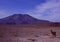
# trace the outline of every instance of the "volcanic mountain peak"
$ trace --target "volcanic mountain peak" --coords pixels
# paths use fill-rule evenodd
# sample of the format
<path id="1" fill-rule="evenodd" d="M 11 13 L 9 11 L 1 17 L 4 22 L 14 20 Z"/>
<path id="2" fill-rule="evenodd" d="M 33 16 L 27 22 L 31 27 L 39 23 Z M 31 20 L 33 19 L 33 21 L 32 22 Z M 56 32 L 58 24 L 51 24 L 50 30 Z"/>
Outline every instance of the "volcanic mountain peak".
<path id="1" fill-rule="evenodd" d="M 21 17 L 26 16 L 30 16 L 27 14 L 13 14 L 15 15 L 11 15 L 14 16 Z"/>
<path id="2" fill-rule="evenodd" d="M 45 20 L 40 20 L 33 17 L 27 14 L 15 14 L 10 16 L 9 16 L 0 20 L 0 24 L 20 24 L 18 25 L 23 24 L 36 24 L 50 22 Z"/>

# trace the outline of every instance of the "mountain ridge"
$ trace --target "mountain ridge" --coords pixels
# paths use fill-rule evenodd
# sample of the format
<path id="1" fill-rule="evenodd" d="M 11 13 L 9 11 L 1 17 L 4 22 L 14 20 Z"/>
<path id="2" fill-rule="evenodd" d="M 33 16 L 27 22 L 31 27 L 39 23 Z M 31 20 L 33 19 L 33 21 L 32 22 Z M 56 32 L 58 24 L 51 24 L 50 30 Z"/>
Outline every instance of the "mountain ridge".
<path id="1" fill-rule="evenodd" d="M 11 24 L 15 25 L 14 24 L 18 25 L 17 24 L 23 25 L 22 24 L 24 25 L 35 24 L 49 23 L 48 22 L 50 21 L 44 20 L 40 20 L 33 17 L 27 14 L 15 14 L 1 19 L 0 20 L 0 24 L 9 24 L 7 25 Z"/>

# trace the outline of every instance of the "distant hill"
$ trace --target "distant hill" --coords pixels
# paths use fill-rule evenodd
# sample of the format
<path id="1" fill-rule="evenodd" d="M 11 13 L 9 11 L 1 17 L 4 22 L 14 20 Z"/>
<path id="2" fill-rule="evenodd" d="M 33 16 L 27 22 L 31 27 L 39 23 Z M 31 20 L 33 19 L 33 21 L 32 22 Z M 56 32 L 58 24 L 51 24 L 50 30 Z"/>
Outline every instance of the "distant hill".
<path id="1" fill-rule="evenodd" d="M 33 17 L 27 14 L 15 14 L 1 19 L 0 20 L 0 24 L 5 25 L 3 24 L 12 25 L 25 25 L 38 24 L 45 24 L 50 22 L 46 20 L 40 20 Z"/>
<path id="2" fill-rule="evenodd" d="M 60 27 L 60 22 L 51 22 L 50 21 L 49 26 L 54 27 Z"/>

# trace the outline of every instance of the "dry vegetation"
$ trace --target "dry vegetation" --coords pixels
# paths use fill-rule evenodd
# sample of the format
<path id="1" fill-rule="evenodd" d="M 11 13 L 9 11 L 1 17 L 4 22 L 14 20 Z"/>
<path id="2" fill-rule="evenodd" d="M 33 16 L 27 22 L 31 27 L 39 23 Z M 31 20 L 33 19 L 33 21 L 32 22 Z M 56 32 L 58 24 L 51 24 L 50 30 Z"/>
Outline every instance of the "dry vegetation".
<path id="1" fill-rule="evenodd" d="M 60 39 L 60 33 L 59 35 L 60 31 L 60 27 L 52 27 L 46 26 L 42 26 L 36 25 L 38 26 L 34 25 L 30 25 L 26 26 L 25 24 L 25 26 L 15 25 L 0 25 L 0 41 L 3 42 L 36 42 L 35 40 L 39 40 L 37 41 L 38 42 L 41 42 L 39 41 L 41 39 L 42 42 L 44 42 L 44 39 L 46 42 L 46 40 L 50 42 L 49 40 L 48 38 L 47 40 L 48 37 L 52 37 L 50 30 L 53 29 L 51 30 L 56 31 L 57 35 L 57 37 L 59 37 Z M 51 38 L 50 40 L 52 40 L 51 42 L 53 42 L 53 41 Z M 58 42 L 59 38 L 58 40 L 55 42 Z M 27 40 L 29 41 L 24 41 Z M 37 39 L 35 39 L 35 38 L 36 38 Z M 55 39 L 54 38 L 54 40 L 55 40 Z"/>

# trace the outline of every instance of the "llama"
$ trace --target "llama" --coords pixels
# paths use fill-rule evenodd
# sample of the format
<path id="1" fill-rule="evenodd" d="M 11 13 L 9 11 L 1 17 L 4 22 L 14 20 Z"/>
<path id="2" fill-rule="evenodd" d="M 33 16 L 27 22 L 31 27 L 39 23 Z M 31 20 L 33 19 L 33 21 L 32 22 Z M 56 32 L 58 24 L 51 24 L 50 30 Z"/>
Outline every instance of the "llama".
<path id="1" fill-rule="evenodd" d="M 51 34 L 55 37 L 56 37 L 56 32 L 51 30 Z"/>

